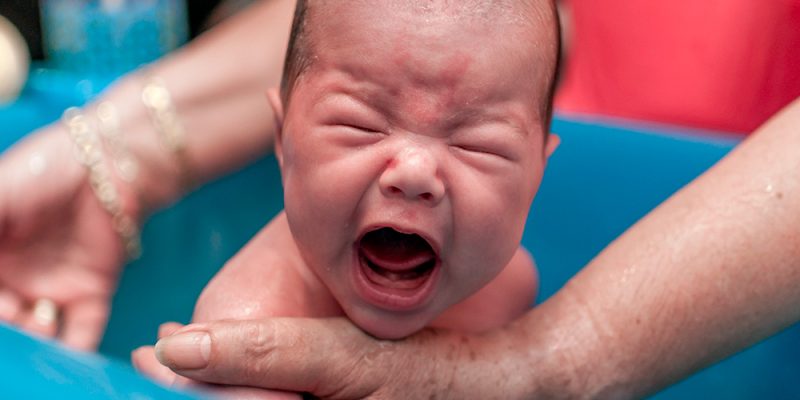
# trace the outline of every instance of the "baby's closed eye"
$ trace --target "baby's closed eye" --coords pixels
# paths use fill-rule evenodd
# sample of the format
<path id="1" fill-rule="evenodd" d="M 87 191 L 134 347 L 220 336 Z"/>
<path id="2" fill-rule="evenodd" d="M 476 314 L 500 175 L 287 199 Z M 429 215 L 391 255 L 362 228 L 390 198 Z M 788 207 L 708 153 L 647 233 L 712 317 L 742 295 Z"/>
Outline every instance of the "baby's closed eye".
<path id="1" fill-rule="evenodd" d="M 461 158 L 467 162 L 475 162 L 483 164 L 487 163 L 492 163 L 489 165 L 504 165 L 515 162 L 519 159 L 518 152 L 511 143 L 505 143 L 499 140 L 484 140 L 480 138 L 474 139 L 463 139 L 455 140 L 450 143 L 450 147 L 456 156 Z"/>

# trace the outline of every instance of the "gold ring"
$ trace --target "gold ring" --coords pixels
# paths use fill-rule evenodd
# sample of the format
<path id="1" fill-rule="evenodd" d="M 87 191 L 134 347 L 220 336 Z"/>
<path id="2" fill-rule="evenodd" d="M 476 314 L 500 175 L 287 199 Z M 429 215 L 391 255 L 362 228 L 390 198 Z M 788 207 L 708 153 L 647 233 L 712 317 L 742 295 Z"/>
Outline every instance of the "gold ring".
<path id="1" fill-rule="evenodd" d="M 36 322 L 41 325 L 51 325 L 57 321 L 59 312 L 57 305 L 51 299 L 45 298 L 40 298 L 35 301 L 33 305 L 33 317 Z"/>

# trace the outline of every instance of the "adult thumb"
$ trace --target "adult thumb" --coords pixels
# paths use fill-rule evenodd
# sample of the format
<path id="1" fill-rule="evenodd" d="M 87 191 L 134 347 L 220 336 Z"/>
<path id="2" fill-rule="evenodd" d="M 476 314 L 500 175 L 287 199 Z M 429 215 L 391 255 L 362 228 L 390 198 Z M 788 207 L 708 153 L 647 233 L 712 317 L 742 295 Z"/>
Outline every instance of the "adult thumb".
<path id="1" fill-rule="evenodd" d="M 261 320 L 227 321 L 188 325 L 159 340 L 154 349 L 159 361 L 179 374 L 189 378 L 212 383 L 247 386 L 310 393 L 323 398 L 365 398 L 379 392 L 392 376 L 396 343 L 377 340 L 365 334 L 344 318 L 314 319 L 292 318 L 273 318 Z"/>

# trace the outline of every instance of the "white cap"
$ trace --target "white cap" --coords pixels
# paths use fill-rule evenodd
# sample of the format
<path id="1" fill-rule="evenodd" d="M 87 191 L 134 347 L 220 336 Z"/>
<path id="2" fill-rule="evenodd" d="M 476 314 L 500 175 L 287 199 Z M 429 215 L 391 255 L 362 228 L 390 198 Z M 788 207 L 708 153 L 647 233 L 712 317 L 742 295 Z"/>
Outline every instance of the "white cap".
<path id="1" fill-rule="evenodd" d="M 30 61 L 30 55 L 26 44 L 20 33 L 12 23 L 2 16 L 0 16 L 0 104 L 10 102 L 16 99 L 25 83 L 27 78 Z"/>

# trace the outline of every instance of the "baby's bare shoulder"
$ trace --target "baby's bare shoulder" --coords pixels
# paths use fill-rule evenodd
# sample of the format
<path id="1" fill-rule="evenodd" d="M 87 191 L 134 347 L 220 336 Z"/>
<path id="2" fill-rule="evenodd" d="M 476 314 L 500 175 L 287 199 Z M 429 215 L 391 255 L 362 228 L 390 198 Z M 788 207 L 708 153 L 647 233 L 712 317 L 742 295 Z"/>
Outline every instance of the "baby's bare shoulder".
<path id="1" fill-rule="evenodd" d="M 310 299 L 324 299 L 325 296 L 311 296 L 310 290 L 316 290 L 315 285 L 308 279 L 315 279 L 300 256 L 289 231 L 284 216 L 280 214 L 264 228 L 219 271 L 204 289 L 196 304 L 193 320 L 197 322 L 225 319 L 249 319 L 276 316 L 306 316 L 319 307 L 310 303 Z"/>

